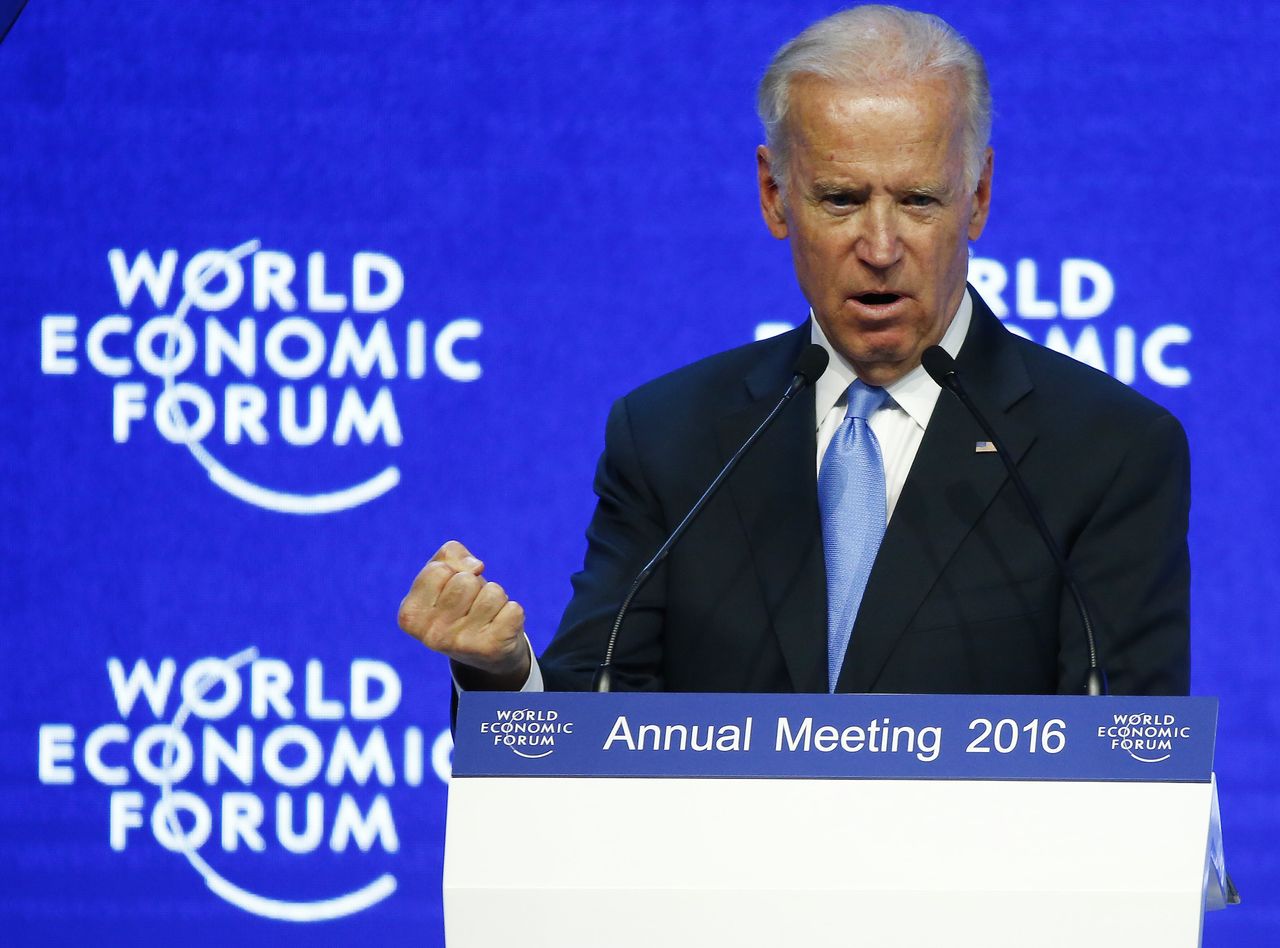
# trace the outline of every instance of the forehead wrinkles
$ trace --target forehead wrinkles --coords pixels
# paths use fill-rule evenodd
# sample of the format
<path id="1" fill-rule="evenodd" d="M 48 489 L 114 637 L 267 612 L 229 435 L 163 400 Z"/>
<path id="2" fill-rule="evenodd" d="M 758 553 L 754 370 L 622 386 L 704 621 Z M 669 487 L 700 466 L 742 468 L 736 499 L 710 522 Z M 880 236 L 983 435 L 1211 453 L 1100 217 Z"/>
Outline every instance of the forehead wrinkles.
<path id="1" fill-rule="evenodd" d="M 963 172 L 963 137 L 954 89 L 944 80 L 930 80 L 864 88 L 841 86 L 827 80 L 805 76 L 795 82 L 787 124 L 792 144 L 790 162 L 800 170 L 838 172 L 842 166 L 893 171 L 948 178 Z"/>

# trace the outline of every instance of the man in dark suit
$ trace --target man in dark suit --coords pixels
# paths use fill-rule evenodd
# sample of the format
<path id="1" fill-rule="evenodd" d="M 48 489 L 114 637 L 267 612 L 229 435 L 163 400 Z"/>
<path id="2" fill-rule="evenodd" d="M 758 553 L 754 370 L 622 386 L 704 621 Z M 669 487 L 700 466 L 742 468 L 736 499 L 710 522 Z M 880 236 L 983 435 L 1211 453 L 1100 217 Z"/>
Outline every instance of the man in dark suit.
<path id="1" fill-rule="evenodd" d="M 760 86 L 760 110 L 768 143 L 757 152 L 761 207 L 772 235 L 790 241 L 798 281 L 812 307 L 812 321 L 791 333 L 704 360 L 643 387 L 617 403 L 610 417 L 585 565 L 557 636 L 536 664 L 523 633 L 523 613 L 459 543 L 446 544 L 419 575 L 400 609 L 404 629 L 451 658 L 462 686 L 585 688 L 601 658 L 612 617 L 632 578 L 786 387 L 797 352 L 812 340 L 829 349 L 834 376 L 879 406 L 861 418 L 860 488 L 872 470 L 875 491 L 831 493 L 829 473 L 846 392 L 824 406 L 811 388 L 789 407 L 704 511 L 636 600 L 614 659 L 619 688 L 746 691 L 1045 692 L 1080 690 L 1087 666 L 1085 638 L 1057 570 L 1001 464 L 961 405 L 924 376 L 919 357 L 937 343 L 953 354 L 976 399 L 1000 431 L 1095 608 L 1103 663 L 1116 693 L 1184 693 L 1188 687 L 1187 451 L 1181 428 L 1168 413 L 1102 374 L 1009 334 L 965 283 L 968 246 L 984 228 L 991 197 L 990 100 L 982 59 L 938 18 L 882 7 L 861 7 L 821 20 L 779 51 Z M 862 564 L 847 575 L 832 567 L 831 550 Z M 869 509 L 880 519 L 874 528 L 857 520 Z M 848 536 L 869 537 L 848 552 Z"/>
<path id="2" fill-rule="evenodd" d="M 1184 693 L 1187 689 L 1187 461 L 1181 428 L 1173 417 L 1108 377 L 1007 332 L 975 294 L 972 324 L 956 361 L 973 395 L 1005 440 L 1093 603 L 1104 663 L 1115 693 Z M 996 454 L 977 449 L 985 436 L 955 397 L 941 395 L 882 542 L 856 620 L 837 690 L 858 692 L 1069 693 L 1080 690 L 1088 664 L 1084 633 L 1052 560 Z M 814 390 L 809 388 L 782 415 L 708 506 L 632 606 L 614 664 L 624 687 L 673 690 L 818 691 L 826 689 L 826 595 L 816 479 L 804 460 L 815 455 Z M 615 404 L 596 485 L 601 500 L 590 528 L 586 568 L 574 578 L 574 596 L 556 638 L 540 661 L 547 688 L 588 688 L 621 592 L 786 386 L 797 354 L 809 341 L 808 325 L 783 336 L 720 355 L 645 386 Z"/>

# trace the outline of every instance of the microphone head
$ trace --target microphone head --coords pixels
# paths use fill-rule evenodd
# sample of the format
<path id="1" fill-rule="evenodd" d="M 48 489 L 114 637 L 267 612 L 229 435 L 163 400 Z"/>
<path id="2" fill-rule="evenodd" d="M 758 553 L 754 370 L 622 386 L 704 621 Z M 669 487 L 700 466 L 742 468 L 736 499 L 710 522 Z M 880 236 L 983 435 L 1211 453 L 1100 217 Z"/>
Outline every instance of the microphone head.
<path id="1" fill-rule="evenodd" d="M 816 344 L 810 344 L 800 354 L 793 366 L 793 373 L 801 379 L 804 386 L 812 385 L 820 378 L 827 368 L 830 357 L 826 349 Z"/>
<path id="2" fill-rule="evenodd" d="M 941 346 L 935 345 L 926 349 L 921 355 L 921 364 L 932 379 L 941 387 L 950 387 L 949 382 L 950 377 L 954 377 L 957 371 L 955 361 Z"/>

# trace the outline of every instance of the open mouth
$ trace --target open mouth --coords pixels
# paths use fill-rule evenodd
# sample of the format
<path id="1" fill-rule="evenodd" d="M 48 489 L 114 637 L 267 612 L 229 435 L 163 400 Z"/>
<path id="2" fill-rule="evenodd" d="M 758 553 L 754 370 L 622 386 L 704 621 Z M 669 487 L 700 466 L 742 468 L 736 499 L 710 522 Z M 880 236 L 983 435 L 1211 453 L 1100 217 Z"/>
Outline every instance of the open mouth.
<path id="1" fill-rule="evenodd" d="M 858 301 L 866 305 L 875 306 L 885 306 L 890 305 L 898 301 L 902 297 L 898 294 L 892 293 L 865 293 L 854 296 Z"/>

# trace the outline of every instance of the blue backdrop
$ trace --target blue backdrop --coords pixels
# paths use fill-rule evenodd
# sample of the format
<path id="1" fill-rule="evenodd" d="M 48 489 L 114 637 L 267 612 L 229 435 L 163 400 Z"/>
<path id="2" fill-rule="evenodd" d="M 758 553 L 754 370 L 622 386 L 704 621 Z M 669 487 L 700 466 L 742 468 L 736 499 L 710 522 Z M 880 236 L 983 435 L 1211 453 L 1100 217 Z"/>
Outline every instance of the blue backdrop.
<path id="1" fill-rule="evenodd" d="M 440 864 L 448 757 L 446 668 L 395 628 L 396 605 L 418 567 L 444 538 L 463 538 L 528 611 L 534 644 L 544 645 L 564 605 L 592 503 L 590 479 L 610 400 L 652 376 L 805 316 L 786 248 L 768 238 L 755 203 L 753 86 L 774 48 L 834 5 L 820 2 L 190 3 L 33 1 L 0 50 L 0 275 L 0 531 L 0 926 L 7 944 L 277 943 L 441 943 Z M 1206 945 L 1265 946 L 1280 940 L 1280 649 L 1264 604 L 1280 576 L 1267 406 L 1275 403 L 1277 252 L 1280 14 L 1274 4 L 1238 3 L 929 3 L 986 53 L 996 102 L 994 205 L 971 276 L 1012 327 L 1113 372 L 1184 420 L 1193 447 L 1194 692 L 1223 698 L 1218 761 L 1228 859 L 1246 905 L 1207 919 Z"/>

